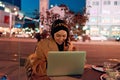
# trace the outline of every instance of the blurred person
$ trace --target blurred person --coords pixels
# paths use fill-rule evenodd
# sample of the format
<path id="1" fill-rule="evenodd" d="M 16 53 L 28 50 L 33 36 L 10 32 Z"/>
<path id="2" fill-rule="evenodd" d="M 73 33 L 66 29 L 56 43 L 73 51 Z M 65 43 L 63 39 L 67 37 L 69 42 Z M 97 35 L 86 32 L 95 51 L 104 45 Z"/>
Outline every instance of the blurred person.
<path id="1" fill-rule="evenodd" d="M 49 32 L 47 30 L 43 30 L 43 32 L 41 34 L 42 39 L 48 38 L 49 36 Z"/>
<path id="2" fill-rule="evenodd" d="M 43 30 L 43 32 L 41 33 L 36 33 L 34 37 L 37 39 L 37 43 L 38 42 L 42 39 L 48 38 L 49 36 L 49 34 L 47 30 Z"/>
<path id="3" fill-rule="evenodd" d="M 72 44 L 69 38 L 71 37 L 69 37 L 70 33 L 69 35 L 69 30 L 68 26 L 65 21 L 58 19 L 59 20 L 55 20 L 52 25 L 51 28 L 51 37 L 43 39 L 41 39 L 38 43 L 36 48 L 35 53 L 34 53 L 29 56 L 25 65 L 25 67 L 28 77 L 30 77 L 29 80 L 50 80 L 48 76 L 47 78 L 47 71 L 46 73 L 47 65 L 47 59 L 48 51 L 71 51 L 75 50 L 75 48 Z"/>
<path id="4" fill-rule="evenodd" d="M 38 43 L 41 39 L 41 34 L 40 33 L 36 33 L 34 37 L 38 40 L 37 41 Z"/>

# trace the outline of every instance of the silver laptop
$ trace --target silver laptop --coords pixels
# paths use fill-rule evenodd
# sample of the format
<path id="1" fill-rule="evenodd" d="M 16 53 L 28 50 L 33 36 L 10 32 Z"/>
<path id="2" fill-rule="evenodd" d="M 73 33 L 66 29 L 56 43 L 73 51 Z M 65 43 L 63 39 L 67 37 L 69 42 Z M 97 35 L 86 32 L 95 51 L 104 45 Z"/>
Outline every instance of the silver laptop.
<path id="1" fill-rule="evenodd" d="M 48 57 L 47 61 L 48 59 L 47 63 L 48 61 L 47 68 L 47 75 L 50 76 L 58 76 L 73 75 L 71 76 L 78 75 L 82 75 L 84 71 L 84 66 L 86 58 L 86 52 L 84 51 L 52 51 L 48 52 Z"/>

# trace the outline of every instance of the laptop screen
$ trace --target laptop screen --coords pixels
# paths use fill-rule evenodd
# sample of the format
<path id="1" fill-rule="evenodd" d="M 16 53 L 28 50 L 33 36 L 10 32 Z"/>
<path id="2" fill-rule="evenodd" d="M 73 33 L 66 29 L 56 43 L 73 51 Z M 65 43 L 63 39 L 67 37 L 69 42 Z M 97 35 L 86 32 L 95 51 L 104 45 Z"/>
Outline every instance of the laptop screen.
<path id="1" fill-rule="evenodd" d="M 71 75 L 82 75 L 84 71 L 84 66 L 86 58 L 86 52 L 84 51 L 52 51 L 48 52 L 48 57 L 47 61 L 48 59 L 47 70 L 47 75 L 50 76 L 56 76 Z"/>

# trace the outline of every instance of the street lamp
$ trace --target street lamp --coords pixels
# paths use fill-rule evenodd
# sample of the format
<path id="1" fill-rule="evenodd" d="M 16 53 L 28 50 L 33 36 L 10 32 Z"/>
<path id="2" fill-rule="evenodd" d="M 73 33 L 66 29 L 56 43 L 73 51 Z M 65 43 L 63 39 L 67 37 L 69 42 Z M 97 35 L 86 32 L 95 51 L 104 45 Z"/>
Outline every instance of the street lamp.
<path id="1" fill-rule="evenodd" d="M 10 23 L 9 22 L 10 29 L 10 37 L 12 37 L 12 31 L 11 33 L 12 23 L 12 13 L 10 12 L 9 16 L 11 17 L 9 18 L 10 20 L 9 19 Z"/>
<path id="2" fill-rule="evenodd" d="M 14 6 L 13 11 L 14 12 L 10 11 L 9 15 L 9 19 L 10 23 L 9 24 L 10 32 L 10 36 L 9 36 L 11 39 L 12 35 L 12 30 L 11 30 L 14 25 L 15 21 L 14 23 L 13 16 L 17 16 L 18 14 L 18 12 L 16 8 Z M 14 17 L 14 19 L 15 19 L 15 18 Z"/>

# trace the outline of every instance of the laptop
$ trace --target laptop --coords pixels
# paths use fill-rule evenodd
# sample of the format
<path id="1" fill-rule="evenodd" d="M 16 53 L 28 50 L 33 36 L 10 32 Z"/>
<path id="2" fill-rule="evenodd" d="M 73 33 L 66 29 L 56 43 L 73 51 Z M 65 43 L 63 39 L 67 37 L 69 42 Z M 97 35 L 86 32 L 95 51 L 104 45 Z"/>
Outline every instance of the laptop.
<path id="1" fill-rule="evenodd" d="M 48 52 L 47 71 L 47 75 L 50 76 L 75 76 L 82 75 L 84 71 L 84 67 L 86 59 L 86 52 L 84 51 L 52 51 Z"/>

